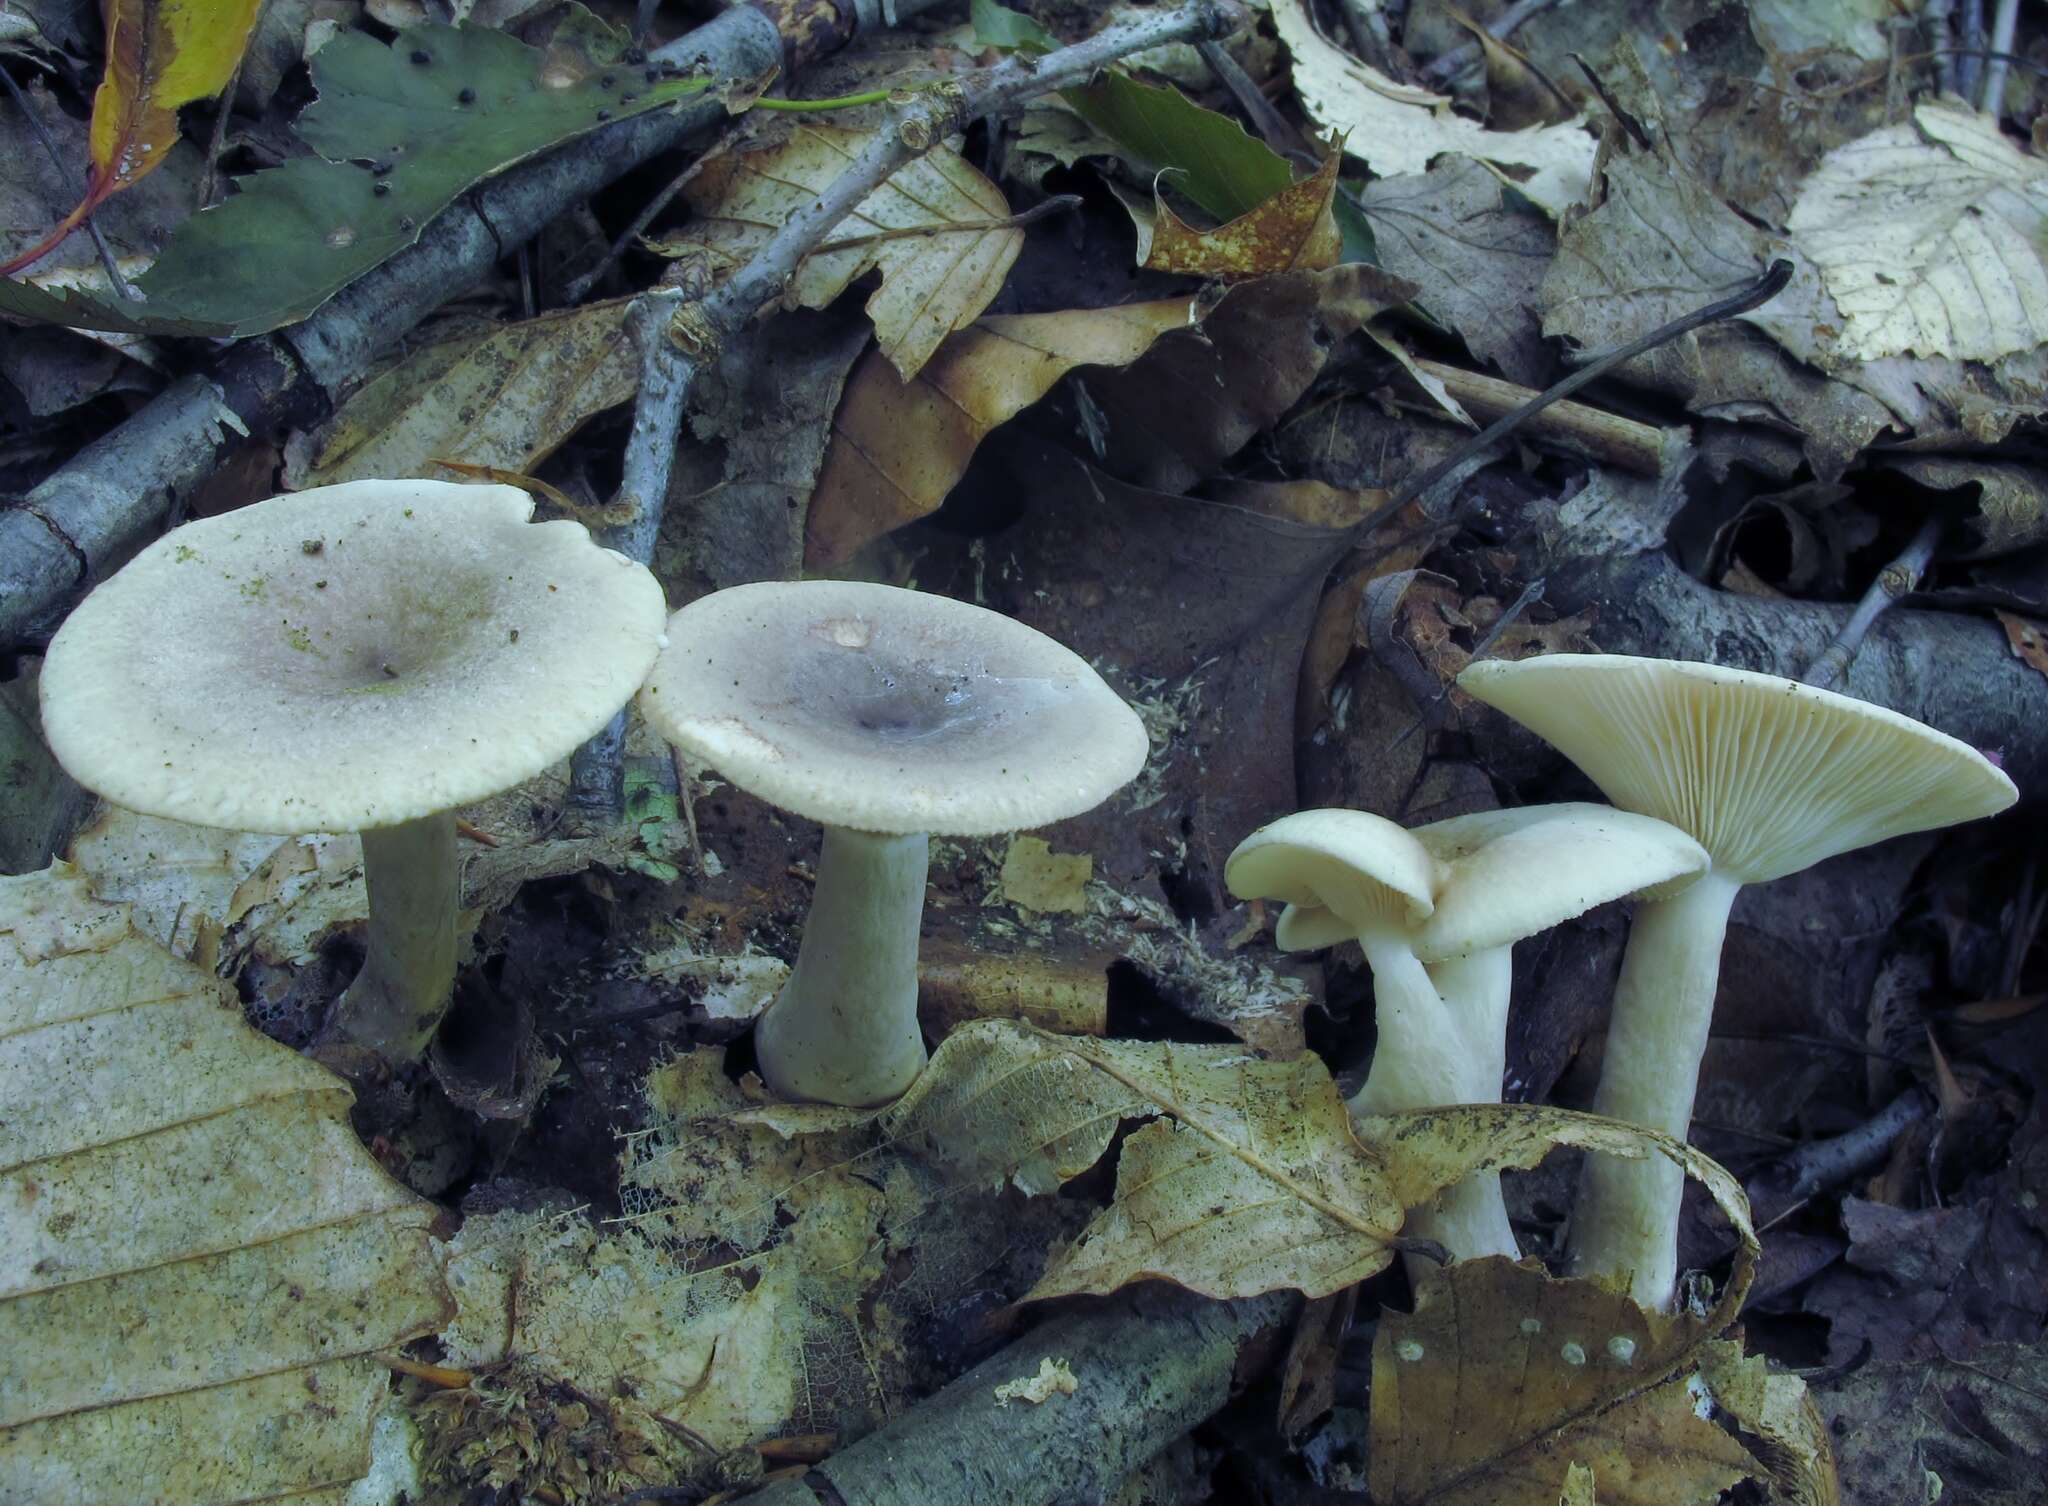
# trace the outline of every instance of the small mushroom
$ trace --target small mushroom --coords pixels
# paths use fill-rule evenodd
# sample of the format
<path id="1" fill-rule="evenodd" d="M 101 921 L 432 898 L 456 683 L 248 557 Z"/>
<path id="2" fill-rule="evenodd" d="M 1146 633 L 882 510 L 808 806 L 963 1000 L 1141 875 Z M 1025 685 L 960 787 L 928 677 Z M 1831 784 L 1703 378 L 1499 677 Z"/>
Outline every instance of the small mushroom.
<path id="1" fill-rule="evenodd" d="M 1326 844 L 1321 864 L 1340 851 L 1361 868 L 1401 853 L 1412 866 L 1418 851 L 1428 867 L 1410 870 L 1410 894 L 1426 887 L 1428 910 L 1419 914 L 1411 899 L 1403 941 L 1420 969 L 1368 949 L 1382 1034 L 1366 1081 L 1350 1102 L 1362 1114 L 1463 1102 L 1498 1102 L 1501 1093 L 1513 943 L 1615 899 L 1645 891 L 1672 893 L 1707 867 L 1700 845 L 1661 821 L 1580 803 L 1485 812 L 1406 831 L 1378 817 L 1350 811 L 1307 811 L 1265 827 L 1237 851 L 1294 823 Z M 1225 872 L 1235 894 L 1265 881 L 1265 897 L 1288 899 L 1275 933 L 1283 949 L 1314 949 L 1358 936 L 1356 879 L 1348 872 L 1315 876 L 1316 865 L 1272 857 L 1265 873 L 1234 855 Z M 1433 1207 L 1413 1210 L 1409 1226 L 1461 1257 L 1518 1253 L 1495 1173 L 1481 1173 L 1443 1192 Z M 1412 1027 L 1415 1021 L 1433 1021 L 1421 1039 Z M 1391 943 L 1382 936 L 1373 944 L 1385 955 Z"/>
<path id="2" fill-rule="evenodd" d="M 451 1000 L 458 887 L 454 810 L 535 776 L 604 724 L 637 688 L 657 652 L 666 603 L 652 574 L 565 521 L 530 524 L 531 500 L 513 487 L 370 480 L 308 490 L 186 525 L 152 544 L 84 600 L 53 638 L 40 681 L 44 723 L 51 750 L 80 783 L 126 808 L 184 821 L 268 833 L 361 831 L 370 909 L 366 964 L 336 1007 L 327 1038 L 369 1048 L 393 1065 L 418 1059 Z"/>
<path id="3" fill-rule="evenodd" d="M 1942 827 L 1996 813 L 2018 798 L 2010 779 L 1977 750 L 1895 712 L 1789 680 L 1711 665 L 1607 655 L 1550 655 L 1516 662 L 1481 661 L 1459 676 L 1462 690 L 1525 724 L 1566 753 L 1619 807 L 1663 819 L 1697 839 L 1711 857 L 1711 871 L 1677 896 L 1638 905 L 1617 988 L 1595 1110 L 1685 1139 L 1708 1036 L 1729 909 L 1740 887 L 1796 873 L 1824 859 L 1899 835 Z M 1575 1271 L 1628 1277 L 1635 1300 L 1651 1308 L 1669 1303 L 1676 1280 L 1676 1237 L 1683 1173 L 1663 1157 L 1632 1161 L 1590 1156 L 1574 1212 L 1570 1254 Z"/>
<path id="4" fill-rule="evenodd" d="M 936 595 L 874 584 L 822 581 L 746 584 L 709 594 L 677 612 L 640 704 L 649 722 L 678 747 L 743 789 L 825 827 L 812 908 L 791 975 L 755 1030 L 763 1079 L 783 1097 L 854 1106 L 882 1104 L 902 1094 L 927 1059 L 916 1015 L 917 959 L 930 835 L 979 836 L 1032 828 L 1089 810 L 1137 775 L 1148 745 L 1140 720 L 1085 662 L 1057 642 L 1000 614 Z"/>

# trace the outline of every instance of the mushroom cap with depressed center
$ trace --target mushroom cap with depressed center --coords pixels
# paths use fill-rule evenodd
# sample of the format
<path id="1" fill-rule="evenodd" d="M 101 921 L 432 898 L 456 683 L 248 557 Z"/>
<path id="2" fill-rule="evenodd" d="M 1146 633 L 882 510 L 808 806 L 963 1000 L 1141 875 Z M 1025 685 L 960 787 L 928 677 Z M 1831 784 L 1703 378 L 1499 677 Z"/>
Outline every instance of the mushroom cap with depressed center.
<path id="1" fill-rule="evenodd" d="M 1508 945 L 1568 921 L 1601 904 L 1626 897 L 1668 898 L 1708 869 L 1710 860 L 1702 845 L 1664 821 L 1598 804 L 1576 802 L 1474 813 L 1414 829 L 1413 835 L 1448 871 L 1436 894 L 1436 908 L 1416 938 L 1416 955 L 1426 962 L 1442 961 Z"/>
<path id="2" fill-rule="evenodd" d="M 1140 719 L 1085 661 L 1054 639 L 999 613 L 942 596 L 871 583 L 818 580 L 746 584 L 711 593 L 673 614 L 669 640 L 639 698 L 644 715 L 668 740 L 756 797 L 823 824 L 881 834 L 989 835 L 1038 827 L 1094 808 L 1142 770 L 1149 744 Z"/>
<path id="3" fill-rule="evenodd" d="M 185 525 L 153 543 L 86 598 L 54 637 L 40 677 L 44 728 L 52 751 L 77 781 L 130 810 L 207 825 L 270 833 L 357 830 L 395 825 L 504 791 L 567 755 L 627 701 L 656 655 L 666 607 L 659 585 L 643 567 L 593 543 L 580 523 L 530 523 L 531 499 L 510 486 L 370 480 L 312 489 Z"/>
<path id="4" fill-rule="evenodd" d="M 1416 928 L 1431 915 L 1441 869 L 1414 836 L 1395 823 L 1365 812 L 1333 808 L 1296 812 L 1261 827 L 1240 842 L 1226 863 L 1225 884 L 1239 899 L 1281 899 L 1289 908 L 1282 918 L 1281 946 L 1301 950 L 1333 943 L 1337 922 L 1353 937 L 1364 925 L 1381 924 L 1405 931 Z M 1334 922 L 1312 914 L 1315 909 L 1329 911 Z"/>
<path id="5" fill-rule="evenodd" d="M 1977 750 L 1894 711 L 1790 680 L 1707 664 L 1609 655 L 1558 654 L 1517 661 L 1480 661 L 1459 675 L 1460 689 L 1522 722 L 1569 757 L 1619 806 L 1667 821 L 1699 840 L 1717 869 L 1744 884 L 1767 881 L 1890 837 L 1952 825 L 2001 811 L 2018 798 L 2011 780 Z"/>

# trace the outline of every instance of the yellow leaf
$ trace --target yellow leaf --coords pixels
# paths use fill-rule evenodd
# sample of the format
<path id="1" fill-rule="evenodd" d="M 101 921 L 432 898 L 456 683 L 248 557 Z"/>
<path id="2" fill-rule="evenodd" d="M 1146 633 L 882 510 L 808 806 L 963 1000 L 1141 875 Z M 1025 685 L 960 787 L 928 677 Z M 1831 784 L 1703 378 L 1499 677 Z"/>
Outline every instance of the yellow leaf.
<path id="1" fill-rule="evenodd" d="M 1056 854 L 1043 839 L 1029 836 L 1013 837 L 1006 851 L 1001 870 L 1002 893 L 1008 902 L 1028 912 L 1079 914 L 1086 911 L 1085 886 L 1092 876 L 1093 860 L 1086 854 Z"/>
<path id="2" fill-rule="evenodd" d="M 1736 1440 L 1699 1415 L 1684 1373 L 1712 1330 L 1699 1320 L 1653 1313 L 1591 1281 L 1553 1279 L 1535 1267 L 1488 1256 L 1427 1273 L 1418 1286 L 1413 1315 L 1385 1314 L 1373 1350 L 1370 1493 L 1381 1506 L 1543 1506 L 1597 1497 L 1602 1506 L 1686 1506 L 1713 1501 L 1729 1484 L 1761 1471 Z"/>
<path id="3" fill-rule="evenodd" d="M 1119 192 L 1138 229 L 1138 261 L 1145 269 L 1196 276 L 1240 279 L 1293 270 L 1318 270 L 1336 265 L 1342 245 L 1332 209 L 1342 155 L 1332 149 L 1314 174 L 1272 195 L 1255 209 L 1214 229 L 1202 230 L 1187 225 L 1155 190 L 1150 206 Z"/>
<path id="4" fill-rule="evenodd" d="M 786 297 L 790 305 L 822 309 L 857 278 L 878 269 L 882 283 L 865 304 L 882 350 L 904 380 L 914 376 L 948 336 L 970 324 L 993 299 L 1022 247 L 1025 232 L 1009 223 L 1010 209 L 998 188 L 957 154 L 941 147 L 899 169 L 832 231 L 830 239 L 801 263 Z M 744 263 L 798 209 L 811 203 L 849 164 L 873 133 L 842 127 L 804 124 L 778 144 L 714 158 L 684 191 L 697 218 L 657 249 L 673 256 L 679 246 L 703 246 L 729 269 Z"/>
<path id="5" fill-rule="evenodd" d="M 44 240 L 0 269 L 0 276 L 36 261 L 108 197 L 140 180 L 162 163 L 178 132 L 177 109 L 221 92 L 235 71 L 253 29 L 262 0 L 106 0 L 107 66 L 95 97 L 90 134 L 91 170 L 84 199 Z"/>

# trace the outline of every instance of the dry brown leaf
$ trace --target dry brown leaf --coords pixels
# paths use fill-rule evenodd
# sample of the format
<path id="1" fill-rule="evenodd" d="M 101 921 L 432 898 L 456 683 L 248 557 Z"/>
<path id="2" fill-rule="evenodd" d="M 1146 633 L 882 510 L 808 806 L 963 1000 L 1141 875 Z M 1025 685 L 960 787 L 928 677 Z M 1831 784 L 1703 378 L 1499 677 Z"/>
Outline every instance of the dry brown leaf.
<path id="1" fill-rule="evenodd" d="M 249 1029 L 229 988 L 135 930 L 124 907 L 95 901 L 74 869 L 64 866 L 0 881 L 0 1078 L 10 1085 L 0 1132 L 0 1345 L 0 1498 L 11 1502 L 126 1503 L 321 1499 L 364 1472 L 371 1418 L 388 1391 L 388 1372 L 374 1356 L 444 1322 L 448 1300 L 428 1233 L 436 1210 L 387 1177 L 348 1128 L 349 1089 L 336 1077 Z"/>
<path id="2" fill-rule="evenodd" d="M 813 252 L 799 267 L 785 298 L 790 305 L 822 309 L 867 271 L 879 270 L 882 284 L 866 303 L 882 351 L 904 380 L 914 376 L 947 337 L 969 325 L 994 298 L 1024 242 L 1024 231 L 1007 223 L 1011 210 L 998 188 L 957 154 L 941 147 L 901 168 L 834 229 L 831 242 L 889 235 L 837 251 Z M 672 255 L 676 246 L 704 246 L 731 269 L 743 264 L 798 208 L 806 206 L 844 170 L 872 133 L 838 126 L 800 125 L 780 144 L 716 157 L 683 191 L 697 217 L 658 249 Z"/>
<path id="3" fill-rule="evenodd" d="M 2048 675 L 2048 631 L 2038 622 L 1998 608 L 1994 613 L 2006 632 L 2013 655 L 2044 675 Z"/>
<path id="4" fill-rule="evenodd" d="M 417 348 L 356 391 L 326 425 L 288 447 L 286 481 L 295 490 L 364 478 L 440 478 L 435 462 L 443 459 L 528 474 L 592 416 L 632 399 L 638 384 L 638 359 L 624 325 L 628 300 L 614 300 L 544 314 L 534 319 L 474 329 Z"/>
<path id="5" fill-rule="evenodd" d="M 1575 1465 L 1591 1472 L 1593 1495 L 1603 1506 L 1686 1506 L 1713 1501 L 1725 1487 L 1761 1471 L 1736 1440 L 1699 1416 L 1682 1372 L 1711 1331 L 1694 1319 L 1652 1313 L 1590 1280 L 1555 1280 L 1535 1267 L 1489 1256 L 1430 1271 L 1418 1284 L 1413 1315 L 1385 1314 L 1373 1350 L 1370 1484 L 1379 1506 L 1548 1506 L 1585 1487 Z"/>
<path id="6" fill-rule="evenodd" d="M 1252 211 L 1209 230 L 1187 225 L 1155 190 L 1150 203 L 1110 183 L 1132 217 L 1138 236 L 1137 261 L 1145 269 L 1194 276 L 1239 279 L 1297 270 L 1319 270 L 1337 264 L 1342 240 L 1332 212 L 1342 154 L 1332 149 L 1314 174 L 1271 196 Z"/>

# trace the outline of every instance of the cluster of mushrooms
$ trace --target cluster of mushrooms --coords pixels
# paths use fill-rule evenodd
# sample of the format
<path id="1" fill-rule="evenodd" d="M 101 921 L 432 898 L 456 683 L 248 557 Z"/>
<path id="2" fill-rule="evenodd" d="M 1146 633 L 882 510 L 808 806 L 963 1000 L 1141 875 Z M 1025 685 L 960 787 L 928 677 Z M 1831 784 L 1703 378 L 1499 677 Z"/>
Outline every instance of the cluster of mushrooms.
<path id="1" fill-rule="evenodd" d="M 181 528 L 151 545 L 80 604 L 51 643 L 40 686 L 51 751 L 84 786 L 133 811 L 270 834 L 360 831 L 371 906 L 365 964 L 334 1009 L 327 1039 L 399 1066 L 421 1058 L 452 998 L 460 891 L 455 810 L 534 778 L 603 727 L 631 697 L 667 740 L 739 787 L 825 828 L 813 905 L 791 976 L 755 1031 L 762 1076 L 782 1096 L 861 1107 L 897 1098 L 924 1068 L 916 969 L 930 835 L 982 836 L 1037 827 L 1093 808 L 1138 774 L 1148 753 L 1141 721 L 1079 656 L 1030 627 L 953 599 L 880 585 L 827 581 L 746 585 L 709 594 L 670 616 L 656 578 L 570 521 L 531 522 L 531 499 L 511 487 L 369 480 L 299 492 Z M 1353 1107 L 1362 1114 L 1499 1099 L 1514 942 L 1615 898 L 1638 898 L 1595 1108 L 1684 1138 L 1734 892 L 1874 841 L 1991 814 L 2017 798 L 2010 781 L 1978 752 L 1895 713 L 1783 680 L 1693 664 L 1560 654 L 1470 667 L 1460 683 L 1558 745 L 1616 802 L 1500 810 L 1409 830 L 1362 811 L 1304 810 L 1256 831 L 1236 849 L 1225 876 L 1237 896 L 1285 901 L 1276 940 L 1290 950 L 1357 940 L 1374 972 L 1379 1046 Z M 1575 1269 L 1624 1276 L 1646 1305 L 1670 1300 L 1681 1176 L 1673 1164 L 1592 1160 L 1573 1222 Z M 1518 1253 L 1495 1177 L 1476 1177 L 1411 1218 L 1458 1257 Z"/>
<path id="2" fill-rule="evenodd" d="M 1228 861 L 1225 880 L 1238 897 L 1283 900 L 1277 943 L 1300 950 L 1356 939 L 1373 972 L 1379 1039 L 1367 1078 L 1351 1102 L 1360 1114 L 1499 1100 L 1514 942 L 1626 895 L 1638 900 L 1614 998 L 1594 1111 L 1685 1140 L 1714 1005 L 1727 918 L 1737 891 L 1894 836 L 1948 826 L 1996 813 L 2018 798 L 2011 780 L 1984 754 L 1900 714 L 1797 682 L 1709 665 L 1614 656 L 1557 654 L 1516 662 L 1474 662 L 1458 680 L 1465 692 L 1513 717 L 1563 751 L 1616 805 L 1568 804 L 1480 813 L 1410 830 L 1360 811 L 1312 809 L 1282 818 L 1247 837 Z M 1664 1157 L 1636 1161 L 1590 1156 L 1574 1207 L 1566 1257 L 1572 1273 L 1616 1279 L 1645 1307 L 1667 1307 L 1674 1297 L 1682 1170 Z M 1461 1257 L 1519 1254 L 1495 1177 L 1473 1177 L 1410 1216 L 1410 1227 Z"/>

